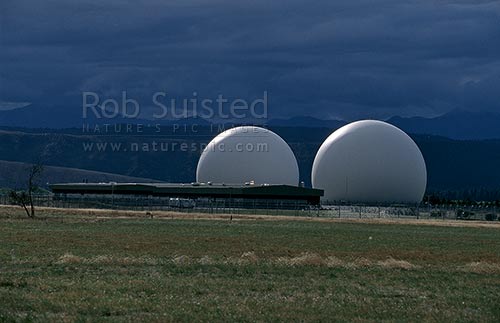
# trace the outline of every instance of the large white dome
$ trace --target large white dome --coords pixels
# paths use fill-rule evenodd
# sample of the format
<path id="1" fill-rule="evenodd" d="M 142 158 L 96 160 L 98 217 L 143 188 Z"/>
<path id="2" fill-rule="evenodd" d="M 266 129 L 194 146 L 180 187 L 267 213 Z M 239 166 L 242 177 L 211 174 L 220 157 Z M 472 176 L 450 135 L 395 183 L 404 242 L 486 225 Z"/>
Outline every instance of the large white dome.
<path id="1" fill-rule="evenodd" d="M 420 203 L 424 195 L 427 181 L 427 175 L 425 161 L 419 149 L 413 140 L 404 132 L 398 128 L 385 122 L 370 120 L 364 120 L 349 124 L 337 130 L 327 138 L 318 151 L 313 164 L 312 173 L 312 183 L 314 188 L 325 189 L 324 200 L 375 203 Z"/>
<path id="2" fill-rule="evenodd" d="M 198 163 L 196 175 L 198 182 L 208 182 L 238 184 L 253 181 L 257 184 L 274 184 L 299 185 L 299 172 L 296 158 L 287 143 L 278 135 L 267 129 L 251 126 L 243 126 L 230 129 L 216 136 L 208 145 L 201 155 Z"/>

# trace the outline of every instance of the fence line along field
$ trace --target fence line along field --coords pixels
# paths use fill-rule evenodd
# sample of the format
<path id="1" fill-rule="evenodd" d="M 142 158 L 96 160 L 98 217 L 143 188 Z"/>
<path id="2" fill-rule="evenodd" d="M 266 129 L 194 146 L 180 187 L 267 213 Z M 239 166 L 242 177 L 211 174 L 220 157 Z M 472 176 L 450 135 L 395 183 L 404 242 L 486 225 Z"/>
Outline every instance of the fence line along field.
<path id="1" fill-rule="evenodd" d="M 500 318 L 500 227 L 497 222 L 475 222 L 432 220 L 362 219 L 336 219 L 289 217 L 260 217 L 256 215 L 222 215 L 135 211 L 59 209 L 39 208 L 37 219 L 26 219 L 19 208 L 3 206 L 0 210 L 0 321 L 73 321 L 78 320 L 161 321 L 224 320 L 253 321 L 299 320 L 306 321 L 400 321 L 409 318 L 416 321 L 468 321 L 497 322 Z"/>
<path id="2" fill-rule="evenodd" d="M 60 196 L 52 194 L 34 194 L 33 199 L 34 206 L 70 209 L 88 209 L 150 211 L 169 211 L 181 213 L 194 213 L 254 215 L 276 215 L 333 218 L 394 218 L 476 220 L 500 221 L 500 202 L 486 202 L 478 203 L 446 205 L 423 203 L 417 205 L 391 204 L 369 205 L 371 204 L 324 203 L 320 206 L 308 204 L 296 201 L 287 201 L 271 199 L 250 200 L 196 198 L 191 199 L 185 198 L 132 195 L 91 195 L 72 194 Z M 0 205 L 15 205 L 9 195 L 0 193 Z"/>

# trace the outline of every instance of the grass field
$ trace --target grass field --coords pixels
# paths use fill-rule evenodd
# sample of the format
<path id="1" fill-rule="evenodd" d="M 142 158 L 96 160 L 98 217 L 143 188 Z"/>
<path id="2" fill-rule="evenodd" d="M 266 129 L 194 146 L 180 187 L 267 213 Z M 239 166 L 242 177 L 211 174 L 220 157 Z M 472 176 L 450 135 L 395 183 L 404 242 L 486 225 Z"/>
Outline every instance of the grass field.
<path id="1" fill-rule="evenodd" d="M 476 225 L 440 222 L 419 224 L 414 221 L 379 222 L 306 220 L 282 218 L 261 219 L 238 217 L 230 221 L 226 218 L 203 219 L 162 216 L 152 219 L 140 213 L 112 213 L 112 217 L 98 213 L 57 210 L 44 210 L 36 220 L 24 219 L 21 210 L 4 207 L 0 210 L 0 321 L 212 321 L 216 320 L 259 321 L 291 320 L 296 321 L 463 321 L 500 322 L 500 226 L 484 224 Z"/>

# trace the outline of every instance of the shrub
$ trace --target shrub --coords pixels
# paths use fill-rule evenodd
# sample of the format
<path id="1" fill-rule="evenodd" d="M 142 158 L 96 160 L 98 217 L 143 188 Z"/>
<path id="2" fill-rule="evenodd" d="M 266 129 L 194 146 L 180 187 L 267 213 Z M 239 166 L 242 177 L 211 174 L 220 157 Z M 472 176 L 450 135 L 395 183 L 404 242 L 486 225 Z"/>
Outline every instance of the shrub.
<path id="1" fill-rule="evenodd" d="M 488 221 L 495 221 L 497 218 L 496 214 L 489 213 L 485 215 L 485 220 Z"/>

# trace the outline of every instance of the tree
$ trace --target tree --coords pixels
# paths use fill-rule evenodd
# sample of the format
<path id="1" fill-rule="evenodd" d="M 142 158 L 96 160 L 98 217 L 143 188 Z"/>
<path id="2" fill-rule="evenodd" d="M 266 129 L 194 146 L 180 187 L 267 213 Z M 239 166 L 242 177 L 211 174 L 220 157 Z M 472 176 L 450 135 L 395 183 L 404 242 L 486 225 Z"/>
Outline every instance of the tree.
<path id="1" fill-rule="evenodd" d="M 9 196 L 12 202 L 13 203 L 22 207 L 23 207 L 28 217 L 33 218 L 35 217 L 35 209 L 33 199 L 33 193 L 38 187 L 36 183 L 40 176 L 43 172 L 43 166 L 40 162 L 36 164 L 33 164 L 29 170 L 27 187 L 27 191 L 22 191 L 20 192 L 12 190 L 9 194 Z"/>

